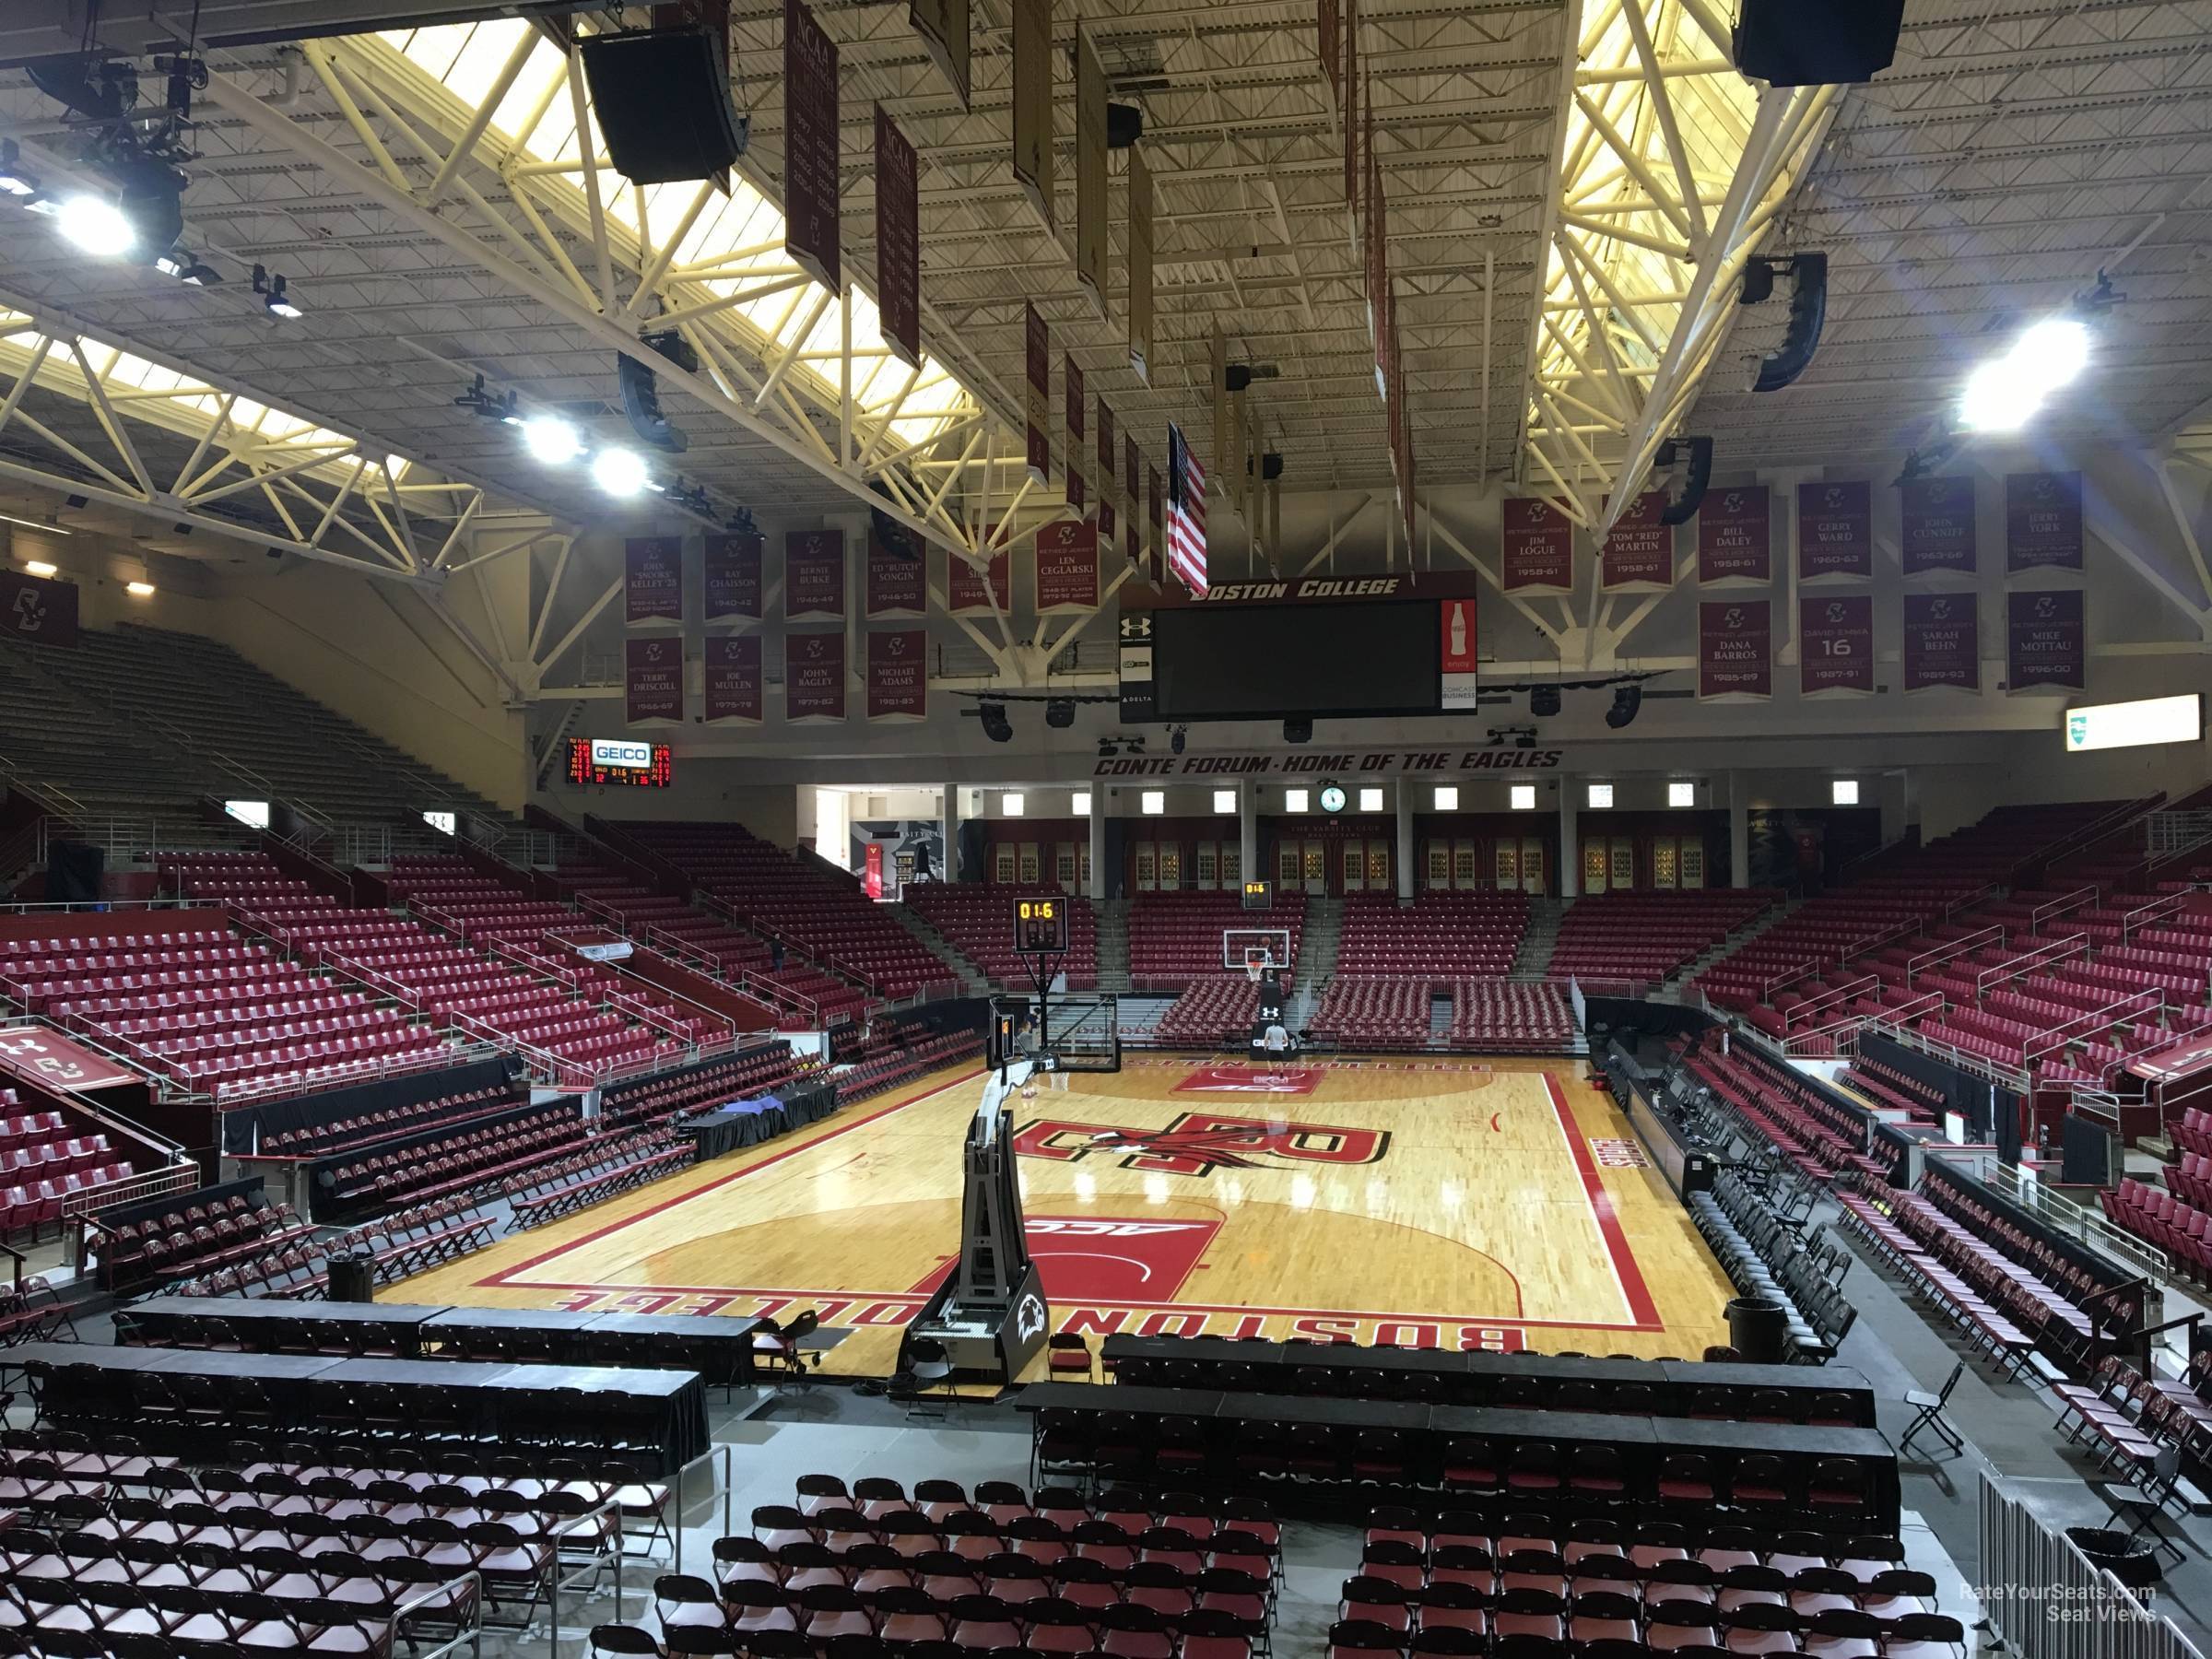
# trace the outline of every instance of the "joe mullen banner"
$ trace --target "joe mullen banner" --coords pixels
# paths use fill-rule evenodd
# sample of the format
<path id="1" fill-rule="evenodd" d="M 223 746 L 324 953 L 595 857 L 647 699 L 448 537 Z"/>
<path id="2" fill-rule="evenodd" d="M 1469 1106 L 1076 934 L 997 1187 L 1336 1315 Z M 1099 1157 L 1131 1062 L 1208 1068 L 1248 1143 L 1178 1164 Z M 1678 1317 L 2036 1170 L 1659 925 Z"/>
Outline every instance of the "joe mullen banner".
<path id="1" fill-rule="evenodd" d="M 704 641 L 704 718 L 708 723 L 728 722 L 760 723 L 763 717 L 761 637 L 757 633 L 708 637 Z"/>
<path id="2" fill-rule="evenodd" d="M 865 614 L 869 617 L 925 614 L 927 606 L 927 556 L 906 558 L 886 547 L 881 538 L 871 530 L 868 540 L 866 569 Z"/>
<path id="3" fill-rule="evenodd" d="M 653 722 L 681 722 L 684 712 L 684 662 L 682 639 L 677 636 L 633 638 L 626 641 L 626 720 L 630 726 Z"/>
<path id="4" fill-rule="evenodd" d="M 1906 693 L 1946 688 L 1978 692 L 1981 685 L 1977 594 L 1904 594 L 1901 683 Z"/>
<path id="5" fill-rule="evenodd" d="M 1663 492 L 1650 491 L 1639 495 L 1629 504 L 1604 544 L 1601 555 L 1601 582 L 1606 590 L 1645 586 L 1665 588 L 1674 582 L 1674 527 L 1660 522 L 1665 500 Z"/>
<path id="6" fill-rule="evenodd" d="M 1501 585 L 1507 592 L 1531 588 L 1570 593 L 1573 585 L 1572 554 L 1573 528 L 1571 522 L 1547 501 L 1538 498 L 1508 498 L 1501 503 Z"/>
<path id="7" fill-rule="evenodd" d="M 870 631 L 867 636 L 866 685 L 866 718 L 873 722 L 912 723 L 927 718 L 927 631 L 918 629 Z"/>
<path id="8" fill-rule="evenodd" d="M 845 641 L 843 631 L 790 631 L 783 636 L 786 720 L 793 724 L 842 722 L 846 715 Z"/>
<path id="9" fill-rule="evenodd" d="M 1901 487 L 1901 571 L 1906 576 L 1942 571 L 1971 574 L 1976 569 L 1975 479 L 1971 476 L 1957 477 L 1931 477 L 1908 480 Z"/>
<path id="10" fill-rule="evenodd" d="M 682 621 L 681 571 L 681 539 L 674 536 L 629 537 L 625 543 L 625 618 L 628 625 L 665 621 L 678 623 Z"/>
<path id="11" fill-rule="evenodd" d="M 1871 579 L 1873 565 L 1870 485 L 1865 481 L 1800 483 L 1797 493 L 1797 551 L 1799 577 L 1805 580 L 1831 576 Z"/>
<path id="12" fill-rule="evenodd" d="M 1700 653 L 1698 694 L 1700 700 L 1770 697 L 1771 690 L 1771 602 L 1761 599 L 1701 601 L 1700 606 Z"/>
<path id="13" fill-rule="evenodd" d="M 2086 641 L 2084 594 L 2079 589 L 2011 593 L 2007 596 L 2007 686 L 2012 692 L 2039 688 L 2086 689 Z"/>
<path id="14" fill-rule="evenodd" d="M 1770 503 L 1766 485 L 1713 490 L 1706 496 L 1697 513 L 1700 582 L 1709 583 L 1735 580 L 1762 583 L 1771 581 Z"/>
<path id="15" fill-rule="evenodd" d="M 2008 572 L 2039 568 L 2083 569 L 2084 547 L 2081 475 L 2077 472 L 2062 473 L 2040 472 L 2010 475 L 2006 477 L 2006 566 Z"/>
<path id="16" fill-rule="evenodd" d="M 829 530 L 787 533 L 784 539 L 785 569 L 784 607 L 786 618 L 842 617 L 845 606 L 845 554 L 843 531 Z"/>
<path id="17" fill-rule="evenodd" d="M 1873 601 L 1872 594 L 1801 595 L 1798 635 L 1801 696 L 1812 697 L 1873 693 L 1875 687 Z"/>
<path id="18" fill-rule="evenodd" d="M 763 615 L 763 566 L 764 537 L 759 535 L 711 533 L 705 536 L 702 561 L 703 617 L 710 622 L 733 617 L 759 620 Z"/>
<path id="19" fill-rule="evenodd" d="M 1095 608 L 1099 602 L 1099 527 L 1094 524 L 1062 519 L 1044 525 L 1035 536 L 1036 611 L 1040 614 Z"/>

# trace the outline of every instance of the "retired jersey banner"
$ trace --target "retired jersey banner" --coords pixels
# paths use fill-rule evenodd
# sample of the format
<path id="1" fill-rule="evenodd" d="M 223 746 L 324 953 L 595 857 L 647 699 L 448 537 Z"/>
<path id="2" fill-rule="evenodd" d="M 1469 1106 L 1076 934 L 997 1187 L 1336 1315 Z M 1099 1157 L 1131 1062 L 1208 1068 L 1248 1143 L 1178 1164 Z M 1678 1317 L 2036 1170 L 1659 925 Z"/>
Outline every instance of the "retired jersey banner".
<path id="1" fill-rule="evenodd" d="M 916 152 L 882 105 L 875 107 L 875 166 L 877 302 L 881 335 L 893 354 L 911 367 L 919 367 L 921 357 L 919 308 L 918 171 Z"/>
<path id="2" fill-rule="evenodd" d="M 845 635 L 841 630 L 788 631 L 783 637 L 786 721 L 794 724 L 841 722 L 846 719 Z"/>
<path id="3" fill-rule="evenodd" d="M 1049 480 L 1050 465 L 1049 410 L 1050 406 L 1049 330 L 1032 302 L 1025 301 L 1025 410 L 1027 466 L 1032 480 L 1041 485 Z"/>
<path id="4" fill-rule="evenodd" d="M 727 722 L 760 723 L 763 717 L 761 636 L 757 633 L 707 637 L 704 642 L 704 718 L 708 723 Z"/>
<path id="5" fill-rule="evenodd" d="M 1001 614 L 1011 610 L 1010 559 L 1005 547 L 989 549 L 989 584 L 967 559 L 956 554 L 948 557 L 947 610 L 953 615 L 990 613 L 994 599 Z"/>
<path id="6" fill-rule="evenodd" d="M 2012 474 L 2006 478 L 2006 568 L 2009 572 L 2041 568 L 2082 570 L 2084 559 L 2082 480 L 2079 472 Z"/>
<path id="7" fill-rule="evenodd" d="M 1661 521 L 1666 497 L 1660 491 L 1646 491 L 1630 502 L 1606 539 L 1601 553 L 1601 582 L 1608 592 L 1627 588 L 1666 588 L 1674 582 L 1674 527 Z"/>
<path id="8" fill-rule="evenodd" d="M 963 111 L 971 106 L 972 73 L 970 0 L 910 0 L 909 22 L 923 41 L 926 51 L 951 87 Z"/>
<path id="9" fill-rule="evenodd" d="M 625 641 L 626 722 L 632 725 L 653 722 L 681 722 L 684 712 L 684 666 L 683 641 L 679 636 L 633 638 Z"/>
<path id="10" fill-rule="evenodd" d="M 1975 479 L 1971 477 L 1923 477 L 1904 481 L 1900 493 L 1902 575 L 1909 576 L 1943 571 L 1972 574 L 1977 567 Z"/>
<path id="11" fill-rule="evenodd" d="M 1071 353 L 1064 359 L 1064 393 L 1065 500 L 1080 514 L 1088 506 L 1087 478 L 1086 400 L 1082 372 Z"/>
<path id="12" fill-rule="evenodd" d="M 868 540 L 865 585 L 865 614 L 869 617 L 925 614 L 927 607 L 927 552 L 908 558 L 886 546 L 881 537 L 872 531 Z"/>
<path id="13" fill-rule="evenodd" d="M 1977 594 L 1972 593 L 1903 594 L 1901 685 L 1906 693 L 1943 688 L 1978 692 L 1981 685 Z"/>
<path id="14" fill-rule="evenodd" d="M 2007 596 L 2007 689 L 2014 693 L 2039 688 L 2086 689 L 2086 639 L 2084 593 L 2078 589 L 2010 593 Z"/>
<path id="15" fill-rule="evenodd" d="M 1095 608 L 1098 604 L 1100 529 L 1095 524 L 1063 519 L 1044 525 L 1035 536 L 1036 609 L 1040 614 Z"/>
<path id="16" fill-rule="evenodd" d="M 1501 503 L 1501 586 L 1507 591 L 1532 589 L 1571 593 L 1573 585 L 1572 555 L 1573 524 L 1548 501 L 1536 498 L 1508 498 Z"/>
<path id="17" fill-rule="evenodd" d="M 1870 580 L 1874 574 L 1871 513 L 1871 486 L 1865 481 L 1800 483 L 1797 493 L 1797 566 L 1801 581 L 1834 576 Z"/>
<path id="18" fill-rule="evenodd" d="M 1052 13 L 1051 0 L 1011 0 L 1011 122 L 1014 174 L 1029 202 L 1049 232 L 1054 226 Z"/>
<path id="19" fill-rule="evenodd" d="M 1110 316 L 1107 280 L 1109 230 L 1108 157 L 1108 98 L 1106 74 L 1090 34 L 1078 18 L 1076 29 L 1076 276 L 1100 319 Z"/>
<path id="20" fill-rule="evenodd" d="M 1101 396 L 1098 401 L 1096 411 L 1097 429 L 1098 506 L 1097 520 L 1100 547 L 1110 555 L 1112 549 L 1116 530 L 1116 436 L 1113 412 Z"/>
<path id="21" fill-rule="evenodd" d="M 628 537 L 625 542 L 625 618 L 627 625 L 682 621 L 681 538 L 675 536 Z"/>
<path id="22" fill-rule="evenodd" d="M 866 637 L 866 718 L 875 723 L 912 723 L 927 718 L 927 629 L 871 630 Z"/>
<path id="23" fill-rule="evenodd" d="M 78 592 L 76 583 L 43 579 L 22 572 L 0 569 L 0 631 L 25 642 L 76 647 L 78 636 Z"/>
<path id="24" fill-rule="evenodd" d="M 1770 600 L 1704 600 L 1700 606 L 1699 699 L 1769 698 L 1771 691 L 1771 643 Z"/>
<path id="25" fill-rule="evenodd" d="M 1126 344 L 1129 366 L 1140 382 L 1149 385 L 1149 362 L 1153 354 L 1154 324 L 1153 288 L 1154 229 L 1152 197 L 1148 166 L 1140 145 L 1128 150 L 1126 254 L 1128 291 Z"/>
<path id="26" fill-rule="evenodd" d="M 785 566 L 784 609 L 787 618 L 842 617 L 845 607 L 845 553 L 843 531 L 838 529 L 786 533 L 784 540 Z"/>
<path id="27" fill-rule="evenodd" d="M 1140 452 L 1134 435 L 1124 440 L 1124 558 L 1133 566 L 1138 561 L 1143 537 L 1141 522 L 1145 509 L 1141 492 L 1142 481 L 1142 463 Z"/>
<path id="28" fill-rule="evenodd" d="M 733 618 L 759 620 L 763 615 L 763 575 L 764 539 L 761 535 L 712 533 L 705 535 L 702 560 L 703 617 L 710 622 Z"/>
<path id="29" fill-rule="evenodd" d="M 818 283 L 835 292 L 841 290 L 839 77 L 839 49 L 815 19 L 805 0 L 785 0 L 783 56 L 785 238 L 787 253 Z"/>
<path id="30" fill-rule="evenodd" d="M 1764 584 L 1771 580 L 1770 497 L 1766 485 L 1714 489 L 1706 495 L 1698 512 L 1698 545 L 1700 582 L 1707 583 L 1738 580 Z"/>
<path id="31" fill-rule="evenodd" d="M 1873 607 L 1872 594 L 1824 594 L 1800 597 L 1798 637 L 1801 696 L 1815 697 L 1874 693 L 1876 689 Z"/>

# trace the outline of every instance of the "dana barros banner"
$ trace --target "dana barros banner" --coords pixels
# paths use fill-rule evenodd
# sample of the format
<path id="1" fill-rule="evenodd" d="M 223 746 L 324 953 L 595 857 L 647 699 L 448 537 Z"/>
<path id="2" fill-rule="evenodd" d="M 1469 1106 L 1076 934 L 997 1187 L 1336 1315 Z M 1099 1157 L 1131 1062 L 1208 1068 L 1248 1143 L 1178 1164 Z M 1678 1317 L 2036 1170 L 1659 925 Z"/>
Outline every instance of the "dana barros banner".
<path id="1" fill-rule="evenodd" d="M 2080 690 L 2086 688 L 2086 639 L 2084 593 L 2077 589 L 2011 593 L 2007 596 L 2007 688 L 2012 692 L 2041 688 Z"/>
<path id="2" fill-rule="evenodd" d="M 683 641 L 677 636 L 633 638 L 626 641 L 626 719 L 630 725 L 659 722 L 681 722 L 684 712 L 684 669 Z"/>
<path id="3" fill-rule="evenodd" d="M 1041 528 L 1035 537 L 1036 610 L 1041 614 L 1089 609 L 1098 605 L 1099 568 L 1099 528 L 1095 524 L 1060 519 Z"/>
<path id="4" fill-rule="evenodd" d="M 764 536 L 757 535 L 710 534 L 705 537 L 702 559 L 703 617 L 710 622 L 730 618 L 759 619 L 762 616 Z"/>
<path id="5" fill-rule="evenodd" d="M 1666 588 L 1674 582 L 1674 526 L 1660 522 L 1666 500 L 1662 492 L 1650 491 L 1640 494 L 1629 504 L 1605 542 L 1601 553 L 1601 580 L 1606 590 Z"/>
<path id="6" fill-rule="evenodd" d="M 1944 688 L 1978 692 L 1981 685 L 1977 594 L 1904 594 L 1901 684 L 1906 693 Z"/>
<path id="7" fill-rule="evenodd" d="M 1799 609 L 1800 695 L 1807 697 L 1871 694 L 1875 689 L 1873 600 L 1872 594 L 1801 595 Z"/>
<path id="8" fill-rule="evenodd" d="M 866 687 L 866 719 L 880 723 L 914 723 L 927 718 L 927 632 L 918 629 L 871 631 L 867 636 Z"/>
<path id="9" fill-rule="evenodd" d="M 846 720 L 845 636 L 841 630 L 787 632 L 784 637 L 786 720 L 793 724 L 825 724 Z"/>
<path id="10" fill-rule="evenodd" d="M 1762 599 L 1702 601 L 1700 606 L 1699 697 L 1702 700 L 1770 697 L 1771 690 L 1771 601 Z"/>
<path id="11" fill-rule="evenodd" d="M 909 544 L 917 556 L 911 557 L 886 545 L 881 537 L 871 529 L 867 547 L 865 611 L 868 617 L 925 614 L 927 606 L 927 557 L 919 538 Z"/>
<path id="12" fill-rule="evenodd" d="M 1766 485 L 1715 489 L 1708 493 L 1698 512 L 1700 581 L 1708 583 L 1739 580 L 1764 584 L 1771 579 L 1770 501 Z"/>
<path id="13" fill-rule="evenodd" d="M 728 636 L 709 636 L 704 642 L 704 719 L 710 723 L 759 724 L 763 717 L 761 639 L 758 632 Z"/>
<path id="14" fill-rule="evenodd" d="M 2008 572 L 2041 568 L 2082 570 L 2084 556 L 2082 479 L 2079 472 L 2008 474 L 2006 480 L 2006 566 Z"/>
<path id="15" fill-rule="evenodd" d="M 1801 580 L 1832 577 L 1872 578 L 1873 564 L 1870 486 L 1866 481 L 1802 482 L 1796 491 L 1798 570 Z"/>
<path id="16" fill-rule="evenodd" d="M 1563 593 L 1572 591 L 1573 524 L 1551 503 L 1539 498 L 1507 498 L 1501 507 L 1501 586 L 1508 591 L 1533 589 Z"/>
<path id="17" fill-rule="evenodd" d="M 675 536 L 629 537 L 625 543 L 625 618 L 628 625 L 665 622 L 682 623 L 681 571 L 681 539 Z"/>
<path id="18" fill-rule="evenodd" d="M 845 553 L 843 531 L 837 529 L 787 533 L 784 539 L 785 563 L 784 607 L 786 618 L 842 617 L 845 606 Z"/>
<path id="19" fill-rule="evenodd" d="M 1924 477 L 1907 480 L 1900 486 L 1901 571 L 1906 577 L 1936 572 L 1974 573 L 1977 565 L 1975 479 L 1971 476 L 1956 477 Z"/>

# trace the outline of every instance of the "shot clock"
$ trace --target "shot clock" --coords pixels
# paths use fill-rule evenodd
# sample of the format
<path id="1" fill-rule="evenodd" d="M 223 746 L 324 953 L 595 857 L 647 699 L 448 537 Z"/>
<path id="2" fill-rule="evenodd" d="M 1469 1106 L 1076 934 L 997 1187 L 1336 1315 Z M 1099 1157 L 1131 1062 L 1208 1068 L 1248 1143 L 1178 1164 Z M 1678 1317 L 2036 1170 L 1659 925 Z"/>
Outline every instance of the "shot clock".
<path id="1" fill-rule="evenodd" d="M 1019 898 L 1013 900 L 1016 952 L 1026 955 L 1065 955 L 1069 949 L 1069 922 L 1066 902 L 1061 898 L 1046 896 Z"/>

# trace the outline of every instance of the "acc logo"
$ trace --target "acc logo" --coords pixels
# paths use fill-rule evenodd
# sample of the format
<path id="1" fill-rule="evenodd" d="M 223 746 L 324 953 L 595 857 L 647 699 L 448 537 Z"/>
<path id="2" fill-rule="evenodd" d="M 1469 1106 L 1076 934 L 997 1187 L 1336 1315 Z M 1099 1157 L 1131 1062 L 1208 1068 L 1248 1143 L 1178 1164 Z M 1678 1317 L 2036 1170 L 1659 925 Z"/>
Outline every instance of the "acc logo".
<path id="1" fill-rule="evenodd" d="M 1121 1169 L 1205 1177 L 1217 1168 L 1270 1169 L 1301 1161 L 1353 1166 L 1379 1161 L 1388 1147 L 1389 1133 L 1340 1126 L 1194 1112 L 1179 1114 L 1164 1130 L 1135 1129 L 1044 1119 L 1018 1130 L 1013 1142 L 1018 1155 L 1073 1163 L 1094 1152 L 1120 1156 Z"/>

